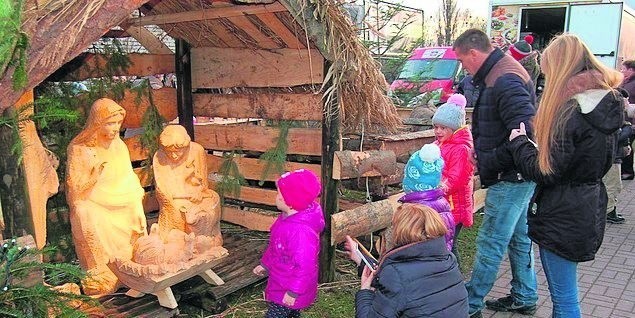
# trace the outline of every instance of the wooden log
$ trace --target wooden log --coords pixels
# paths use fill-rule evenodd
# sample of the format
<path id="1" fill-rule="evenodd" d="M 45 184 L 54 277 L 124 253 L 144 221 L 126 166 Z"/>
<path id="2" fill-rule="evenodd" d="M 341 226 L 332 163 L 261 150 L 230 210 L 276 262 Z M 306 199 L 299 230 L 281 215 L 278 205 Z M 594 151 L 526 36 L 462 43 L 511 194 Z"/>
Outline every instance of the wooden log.
<path id="1" fill-rule="evenodd" d="M 266 162 L 255 158 L 248 158 L 236 157 L 232 160 L 236 163 L 241 174 L 245 179 L 254 180 L 262 180 L 262 174 L 265 168 Z M 309 170 L 313 172 L 318 176 L 320 176 L 321 170 L 320 164 L 313 164 L 293 162 L 285 162 L 285 171 L 291 171 L 301 169 Z M 213 155 L 207 155 L 208 172 L 213 173 L 219 172 L 221 166 L 224 160 L 222 157 Z M 280 174 L 272 172 L 263 179 L 266 181 L 276 181 L 280 176 Z"/>
<path id="2" fill-rule="evenodd" d="M 395 153 L 392 151 L 367 151 L 363 152 L 343 151 L 335 151 L 335 159 L 333 163 L 333 178 L 338 180 L 362 177 L 366 177 L 388 175 L 395 175 L 397 172 L 397 165 Z"/>
<path id="3" fill-rule="evenodd" d="M 191 11 L 175 13 L 154 15 L 147 15 L 142 17 L 130 19 L 129 23 L 136 26 L 149 25 L 158 25 L 183 22 L 199 21 L 204 20 L 223 18 L 241 16 L 266 12 L 274 12 L 287 11 L 280 3 L 271 3 L 273 4 L 261 5 L 240 5 Z"/>
<path id="4" fill-rule="evenodd" d="M 352 237 L 356 237 L 372 233 L 372 232 L 383 229 L 389 226 L 391 222 L 393 213 L 399 205 L 397 201 L 404 193 L 399 193 L 384 200 L 368 203 L 354 209 L 336 213 L 331 216 L 331 244 L 334 245 L 345 240 L 345 236 L 348 235 Z"/>
<path id="5" fill-rule="evenodd" d="M 322 84 L 324 59 L 318 50 L 313 49 L 307 50 L 288 49 L 258 50 L 235 48 L 196 47 L 192 49 L 192 88 L 255 87 L 287 87 L 308 84 Z"/>
<path id="6" fill-rule="evenodd" d="M 252 230 L 268 232 L 270 230 L 271 226 L 277 217 L 277 213 L 273 212 L 267 214 L 240 209 L 235 207 L 223 206 L 222 209 L 221 220 L 242 226 Z"/>
<path id="7" fill-rule="evenodd" d="M 20 30 L 29 41 L 25 59 L 27 64 L 25 68 L 28 72 L 27 83 L 23 89 L 14 89 L 12 84 L 14 67 L 10 68 L 0 81 L 0 113 L 14 103 L 24 92 L 32 89 L 65 63 L 87 49 L 93 42 L 98 40 L 106 31 L 117 24 L 146 2 L 148 0 L 132 0 L 128 1 L 114 0 L 99 1 L 99 6 L 89 6 L 84 2 L 64 2 L 56 1 L 41 7 L 34 6 L 32 1 L 25 2 Z M 60 14 L 62 2 L 64 11 L 69 14 Z M 86 16 L 79 20 L 78 16 Z"/>
<path id="8" fill-rule="evenodd" d="M 183 126 L 192 140 L 195 140 L 194 136 L 193 117 L 192 86 L 192 62 L 191 47 L 189 43 L 182 39 L 177 38 L 175 41 L 175 47 L 176 51 L 175 56 L 176 78 L 178 84 L 177 87 L 177 105 L 179 120 L 179 124 Z"/>
<path id="9" fill-rule="evenodd" d="M 409 156 L 413 152 L 420 149 L 422 146 L 435 140 L 434 130 L 431 129 L 422 131 L 393 135 L 377 137 L 382 143 L 379 150 L 393 151 L 397 157 L 404 156 L 404 155 Z"/>
<path id="10" fill-rule="evenodd" d="M 122 128 L 137 128 L 142 126 L 142 121 L 146 111 L 150 104 L 147 94 L 146 96 L 145 94 L 138 105 L 136 101 L 137 97 L 137 92 L 127 90 L 124 94 L 124 99 L 118 102 L 119 105 L 126 110 L 126 115 L 122 124 Z M 177 117 L 177 96 L 175 88 L 165 87 L 156 90 L 152 89 L 151 91 L 153 103 L 164 120 L 164 122 L 169 122 L 173 120 Z"/>
<path id="11" fill-rule="evenodd" d="M 238 149 L 264 152 L 274 147 L 279 134 L 279 129 L 274 127 L 267 127 L 250 125 L 230 126 L 205 125 L 195 127 L 195 140 L 206 149 L 230 151 Z M 321 134 L 319 129 L 303 128 L 290 128 L 288 134 L 288 147 L 287 154 L 296 154 L 317 156 L 321 155 Z"/>
<path id="12" fill-rule="evenodd" d="M 105 76 L 102 72 L 106 58 L 103 54 L 83 53 L 63 66 L 61 70 L 52 75 L 48 80 L 65 81 L 78 81 Z M 109 75 L 124 76 L 145 76 L 157 74 L 174 73 L 175 71 L 174 54 L 151 54 L 131 53 L 126 55 L 130 59 L 131 65 L 122 72 L 117 72 Z"/>
<path id="13" fill-rule="evenodd" d="M 322 94 L 301 93 L 299 94 L 287 93 L 275 93 L 273 94 L 194 94 L 194 115 L 199 116 L 214 117 L 237 118 L 258 118 L 280 120 L 309 120 L 320 121 L 322 117 Z"/>
<path id="14" fill-rule="evenodd" d="M 299 40 L 297 36 L 290 31 L 273 13 L 263 13 L 256 16 L 277 35 L 281 38 L 288 48 L 297 49 L 302 49 L 307 47 Z"/>
<path id="15" fill-rule="evenodd" d="M 128 34 L 136 40 L 151 54 L 173 54 L 169 47 L 158 38 L 155 34 L 151 32 L 147 29 L 141 26 L 132 26 L 125 29 Z"/>

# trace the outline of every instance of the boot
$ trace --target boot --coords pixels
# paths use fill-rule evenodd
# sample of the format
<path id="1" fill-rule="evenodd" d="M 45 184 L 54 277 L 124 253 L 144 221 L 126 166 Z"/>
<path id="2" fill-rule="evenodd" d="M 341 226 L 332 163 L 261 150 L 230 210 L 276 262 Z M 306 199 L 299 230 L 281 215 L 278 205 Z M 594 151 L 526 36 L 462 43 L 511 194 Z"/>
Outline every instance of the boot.
<path id="1" fill-rule="evenodd" d="M 616 207 L 614 207 L 611 212 L 610 211 L 607 215 L 607 222 L 614 224 L 621 224 L 625 223 L 625 218 L 621 216 L 623 215 L 617 213 L 616 211 Z"/>

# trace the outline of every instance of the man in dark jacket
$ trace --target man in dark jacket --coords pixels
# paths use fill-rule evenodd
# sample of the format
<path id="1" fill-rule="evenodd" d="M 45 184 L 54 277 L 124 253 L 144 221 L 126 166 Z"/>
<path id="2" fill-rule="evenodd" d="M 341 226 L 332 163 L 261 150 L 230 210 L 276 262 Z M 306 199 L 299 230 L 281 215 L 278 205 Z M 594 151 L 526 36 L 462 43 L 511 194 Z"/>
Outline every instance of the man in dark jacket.
<path id="1" fill-rule="evenodd" d="M 495 281 L 500 264 L 506 251 L 509 251 L 509 257 L 513 275 L 511 292 L 509 296 L 493 300 L 488 300 L 485 304 L 488 308 L 499 311 L 510 311 L 533 315 L 536 309 L 537 295 L 536 275 L 533 266 L 534 262 L 530 239 L 527 234 L 527 209 L 535 187 L 535 183 L 524 180 L 514 164 L 511 154 L 507 148 L 508 138 L 511 130 L 524 123 L 531 138 L 531 120 L 535 113 L 535 86 L 526 70 L 512 57 L 503 53 L 500 49 L 493 48 L 487 35 L 480 30 L 472 29 L 466 31 L 456 39 L 453 48 L 464 67 L 473 77 L 472 81 L 479 92 L 474 108 L 472 127 L 478 169 L 482 185 L 488 189 L 485 201 L 485 215 L 477 237 L 477 251 L 471 280 L 466 286 L 468 291 L 470 317 L 480 317 L 484 298 L 490 291 Z"/>
<path id="2" fill-rule="evenodd" d="M 635 104 L 635 60 L 628 60 L 623 62 L 620 70 L 624 76 L 621 86 L 622 89 L 627 92 L 628 96 L 628 104 Z M 632 152 L 622 160 L 621 171 L 621 180 L 633 180 L 635 177 L 635 173 L 633 165 L 633 154 Z M 632 118 L 627 118 L 633 123 L 634 119 Z M 632 142 L 632 138 L 630 141 Z"/>

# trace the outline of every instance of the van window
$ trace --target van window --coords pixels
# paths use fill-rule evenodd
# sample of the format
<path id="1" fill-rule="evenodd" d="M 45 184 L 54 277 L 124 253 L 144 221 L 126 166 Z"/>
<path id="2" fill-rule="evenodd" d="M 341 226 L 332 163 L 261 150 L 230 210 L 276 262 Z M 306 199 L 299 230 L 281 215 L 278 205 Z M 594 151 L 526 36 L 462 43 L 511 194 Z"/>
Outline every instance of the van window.
<path id="1" fill-rule="evenodd" d="M 453 78 L 458 66 L 458 60 L 442 59 L 423 59 L 419 60 L 408 60 L 404 65 L 398 79 L 405 79 L 410 80 L 417 79 L 421 80 L 430 79 L 446 79 Z"/>

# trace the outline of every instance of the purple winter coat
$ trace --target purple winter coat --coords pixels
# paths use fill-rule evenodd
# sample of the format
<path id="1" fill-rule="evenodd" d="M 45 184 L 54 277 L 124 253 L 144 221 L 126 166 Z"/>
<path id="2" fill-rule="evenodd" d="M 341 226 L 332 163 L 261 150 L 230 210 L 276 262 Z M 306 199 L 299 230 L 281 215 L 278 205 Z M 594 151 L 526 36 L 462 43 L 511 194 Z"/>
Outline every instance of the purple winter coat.
<path id="1" fill-rule="evenodd" d="M 448 251 L 452 250 L 455 227 L 455 223 L 449 202 L 444 197 L 444 192 L 440 189 L 435 189 L 431 190 L 411 192 L 401 197 L 398 201 L 402 203 L 418 203 L 430 207 L 439 213 L 445 224 L 448 230 L 445 236 L 445 240 Z"/>
<path id="2" fill-rule="evenodd" d="M 295 304 L 289 308 L 298 310 L 303 309 L 311 305 L 317 297 L 318 273 L 318 258 L 320 247 L 320 235 L 325 225 L 322 209 L 318 203 L 314 202 L 308 208 L 290 216 L 281 213 L 271 227 L 269 243 L 261 260 L 261 265 L 267 269 L 269 277 L 265 291 L 265 300 L 288 307 L 283 302 L 284 293 L 288 292 L 293 296 L 297 296 Z"/>

